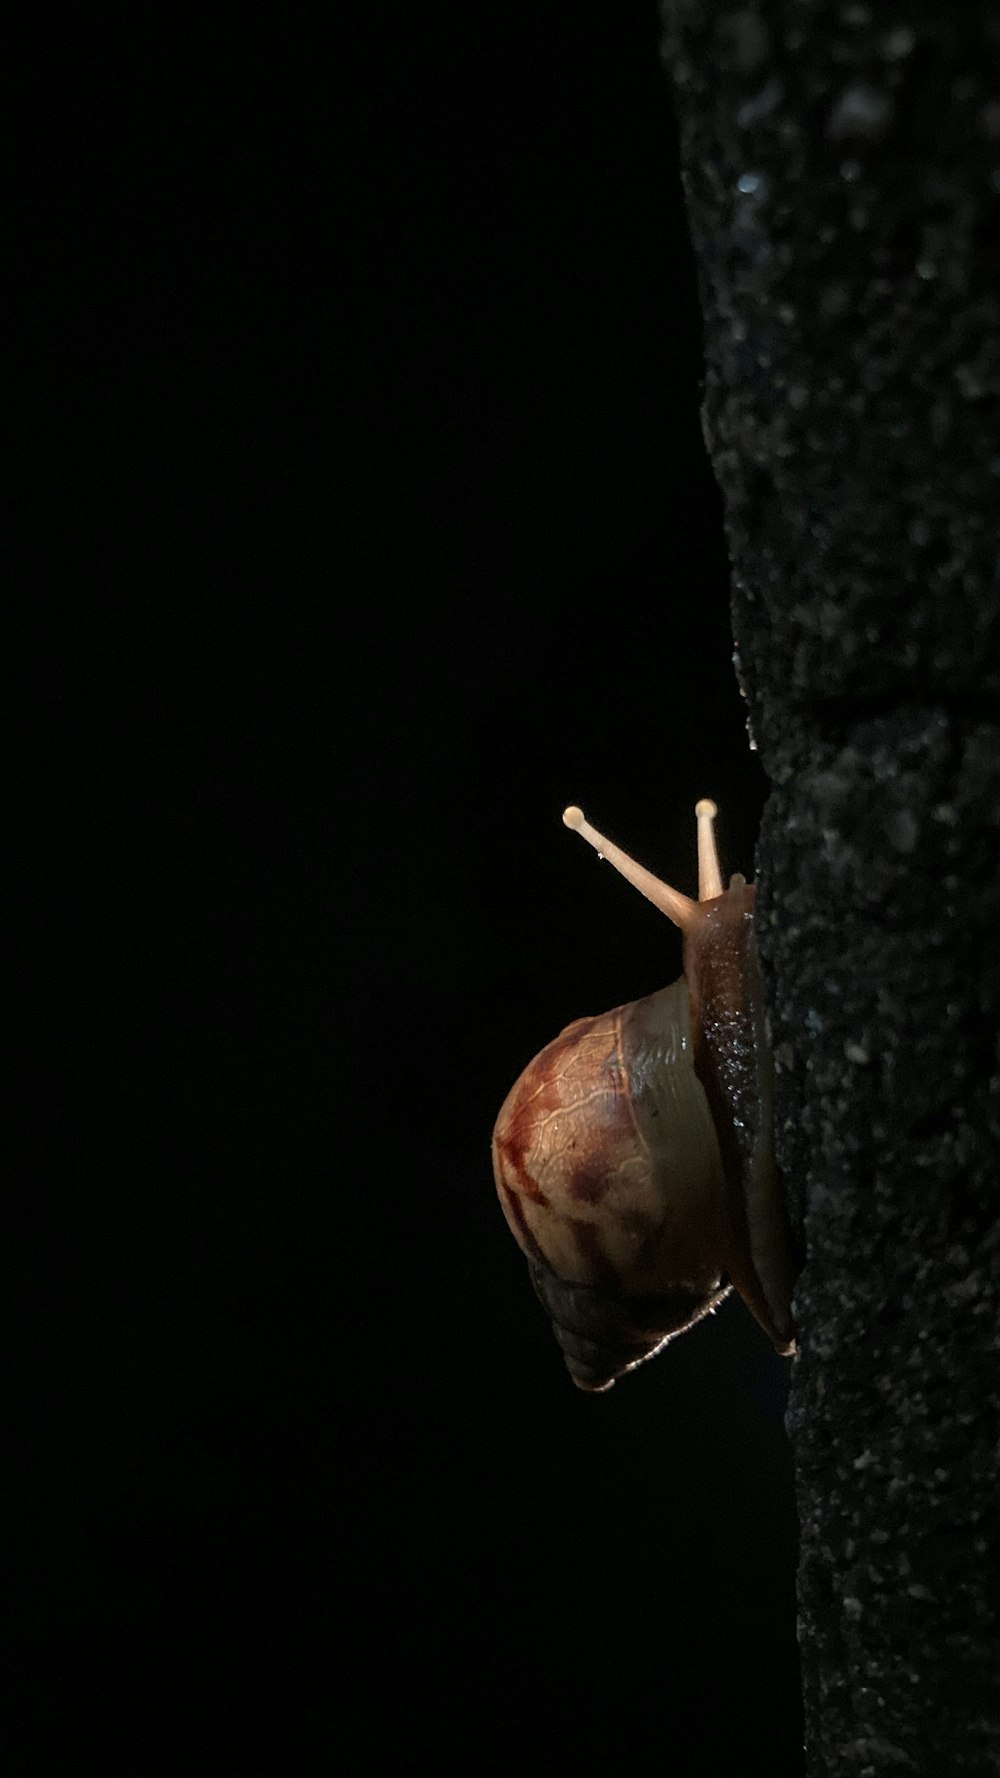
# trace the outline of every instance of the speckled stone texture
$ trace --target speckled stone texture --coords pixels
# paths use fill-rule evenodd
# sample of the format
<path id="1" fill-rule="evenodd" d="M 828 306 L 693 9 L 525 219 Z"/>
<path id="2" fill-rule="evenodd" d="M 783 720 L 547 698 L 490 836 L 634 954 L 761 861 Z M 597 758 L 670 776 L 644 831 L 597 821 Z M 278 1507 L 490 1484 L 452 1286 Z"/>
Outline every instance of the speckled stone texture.
<path id="1" fill-rule="evenodd" d="M 1000 1439 L 1000 586 L 1000 6 L 945 0 L 940 5 L 666 0 L 665 57 L 673 87 L 706 320 L 705 433 L 726 505 L 738 666 L 754 735 L 773 785 L 761 837 L 759 938 L 768 978 L 778 1076 L 780 1160 L 805 1263 L 795 1298 L 800 1337 L 788 1423 L 797 1462 L 801 1522 L 800 1627 L 809 1775 L 1000 1773 L 1000 1636 L 998 1632 L 998 1443 Z"/>

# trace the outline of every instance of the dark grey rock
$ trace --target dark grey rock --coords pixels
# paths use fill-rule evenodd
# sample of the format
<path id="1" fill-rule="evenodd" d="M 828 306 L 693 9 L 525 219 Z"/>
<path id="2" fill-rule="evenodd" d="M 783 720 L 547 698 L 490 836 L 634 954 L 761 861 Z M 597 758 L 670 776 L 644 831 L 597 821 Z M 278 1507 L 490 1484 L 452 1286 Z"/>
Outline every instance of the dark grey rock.
<path id="1" fill-rule="evenodd" d="M 665 58 L 673 80 L 706 328 L 705 435 L 725 501 L 738 666 L 754 736 L 772 783 L 759 849 L 759 939 L 769 986 L 779 1094 L 779 1152 L 803 1268 L 795 1298 L 800 1337 L 788 1423 L 796 1458 L 801 1522 L 800 1630 L 810 1775 L 1000 1773 L 1000 1653 L 997 1550 L 1000 1443 L 1000 581 L 997 562 L 1000 492 L 1000 9 L 985 3 L 864 7 L 782 0 L 738 9 L 705 0 L 667 0 Z"/>

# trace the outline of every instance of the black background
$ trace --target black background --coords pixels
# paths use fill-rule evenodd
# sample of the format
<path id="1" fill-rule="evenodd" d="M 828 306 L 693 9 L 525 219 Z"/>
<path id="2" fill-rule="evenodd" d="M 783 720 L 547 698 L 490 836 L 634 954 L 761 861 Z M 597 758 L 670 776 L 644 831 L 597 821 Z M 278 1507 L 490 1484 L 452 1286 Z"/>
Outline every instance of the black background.
<path id="1" fill-rule="evenodd" d="M 34 44 L 24 157 L 26 334 L 43 320 L 30 445 L 42 450 L 46 493 L 30 551 L 41 617 L 61 609 L 59 647 L 40 623 L 31 704 L 18 745 L 45 777 L 45 823 L 61 851 L 40 910 L 71 912 L 38 1013 L 63 1054 L 42 1122 L 63 1147 L 14 1192 L 18 1300 L 10 1447 L 22 1480 L 11 1719 L 25 1728 L 6 1770 L 117 1774 L 393 1769 L 428 1758 L 441 1770 L 484 1771 L 520 1760 L 598 1771 L 610 1753 L 673 1771 L 765 1762 L 773 1777 L 799 1770 L 791 1468 L 781 1425 L 788 1370 L 734 1302 L 602 1398 L 571 1387 L 493 1193 L 488 1136 L 501 1099 L 527 1058 L 570 1019 L 652 990 L 679 972 L 676 935 L 559 824 L 569 800 L 680 888 L 694 887 L 694 800 L 717 797 L 724 867 L 750 870 L 763 789 L 732 670 L 721 515 L 698 427 L 701 330 L 653 5 L 472 12 L 443 28 L 404 13 L 295 17 L 250 7 L 231 20 L 123 9 Z"/>

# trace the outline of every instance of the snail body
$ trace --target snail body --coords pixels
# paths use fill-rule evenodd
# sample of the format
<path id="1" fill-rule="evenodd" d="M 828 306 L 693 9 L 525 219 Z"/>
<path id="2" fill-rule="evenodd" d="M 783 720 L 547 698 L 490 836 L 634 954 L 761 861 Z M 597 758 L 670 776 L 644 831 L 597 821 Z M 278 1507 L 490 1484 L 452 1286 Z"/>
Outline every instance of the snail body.
<path id="1" fill-rule="evenodd" d="M 574 1383 L 590 1392 L 604 1389 L 712 1310 L 733 1285 L 783 1355 L 795 1350 L 790 1301 L 794 1272 L 774 1159 L 772 1070 L 764 1019 L 763 989 L 753 932 L 754 887 L 736 875 L 724 890 L 714 838 L 715 805 L 706 799 L 697 804 L 699 896 L 696 902 L 655 878 L 590 826 L 576 807 L 562 817 L 680 928 L 683 936 L 683 975 L 663 990 L 598 1016 L 576 1020 L 530 1062 L 504 1101 L 493 1134 L 493 1170 L 504 1215 L 529 1264 L 535 1290 L 548 1311 Z"/>

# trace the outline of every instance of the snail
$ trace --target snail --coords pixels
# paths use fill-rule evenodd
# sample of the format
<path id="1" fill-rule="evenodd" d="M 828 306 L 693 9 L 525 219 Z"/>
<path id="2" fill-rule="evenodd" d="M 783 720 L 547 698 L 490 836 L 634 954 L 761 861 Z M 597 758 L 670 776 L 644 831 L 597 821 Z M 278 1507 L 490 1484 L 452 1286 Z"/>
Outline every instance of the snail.
<path id="1" fill-rule="evenodd" d="M 696 902 L 654 877 L 593 828 L 575 806 L 562 817 L 683 932 L 683 975 L 667 988 L 604 1014 L 575 1021 L 529 1063 L 502 1105 L 493 1134 L 493 1172 L 506 1221 L 527 1258 L 534 1288 L 550 1316 L 572 1380 L 584 1391 L 603 1391 L 714 1309 L 733 1286 L 783 1356 L 795 1351 L 790 1301 L 795 1272 L 774 1157 L 772 1065 L 765 1027 L 762 982 L 753 931 L 754 886 L 737 874 L 723 887 L 714 831 L 717 806 L 706 798 L 696 804 L 699 892 Z"/>

